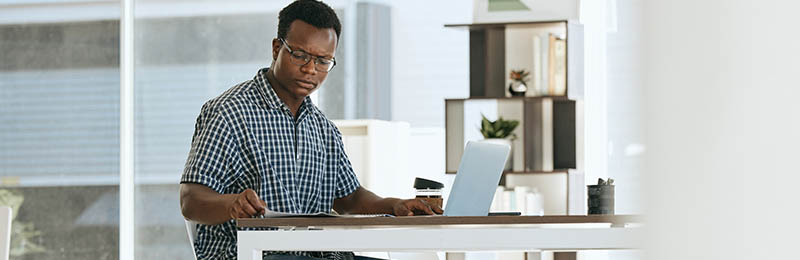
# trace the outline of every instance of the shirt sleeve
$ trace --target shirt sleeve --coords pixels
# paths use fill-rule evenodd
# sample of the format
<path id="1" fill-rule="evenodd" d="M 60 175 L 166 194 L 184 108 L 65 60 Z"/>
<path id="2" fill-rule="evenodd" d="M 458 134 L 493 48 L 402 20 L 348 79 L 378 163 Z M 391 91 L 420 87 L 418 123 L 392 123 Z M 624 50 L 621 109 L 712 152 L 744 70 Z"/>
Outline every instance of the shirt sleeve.
<path id="1" fill-rule="evenodd" d="M 204 111 L 198 116 L 195 128 L 195 132 L 192 139 L 192 143 L 188 158 L 181 179 L 181 183 L 195 183 L 204 185 L 219 193 L 223 193 L 236 177 L 238 165 L 238 146 L 226 118 L 218 113 L 207 113 Z"/>
<path id="2" fill-rule="evenodd" d="M 355 191 L 360 185 L 349 159 L 345 152 L 341 134 L 337 127 L 331 123 L 335 131 L 335 143 L 338 161 L 338 166 L 339 170 L 336 176 L 336 186 L 335 197 L 338 198 L 346 197 Z"/>

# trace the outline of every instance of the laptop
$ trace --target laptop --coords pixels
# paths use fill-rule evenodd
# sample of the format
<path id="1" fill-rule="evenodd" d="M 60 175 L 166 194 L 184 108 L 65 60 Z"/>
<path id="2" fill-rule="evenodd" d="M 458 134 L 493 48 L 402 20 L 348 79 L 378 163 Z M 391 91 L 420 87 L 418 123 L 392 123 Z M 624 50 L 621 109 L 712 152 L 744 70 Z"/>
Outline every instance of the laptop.
<path id="1" fill-rule="evenodd" d="M 444 211 L 444 216 L 488 216 L 492 201 L 510 151 L 510 147 L 506 145 L 471 141 L 467 143 L 447 202 Z"/>

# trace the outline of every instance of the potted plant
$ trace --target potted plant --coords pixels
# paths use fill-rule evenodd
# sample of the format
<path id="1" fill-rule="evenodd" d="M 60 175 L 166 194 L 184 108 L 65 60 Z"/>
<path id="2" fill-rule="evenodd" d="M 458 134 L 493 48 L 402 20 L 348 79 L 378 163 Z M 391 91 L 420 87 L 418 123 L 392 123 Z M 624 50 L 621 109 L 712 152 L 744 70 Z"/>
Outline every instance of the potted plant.
<path id="1" fill-rule="evenodd" d="M 525 96 L 525 93 L 528 89 L 527 84 L 529 72 L 523 69 L 518 70 L 511 70 L 509 78 L 511 79 L 511 84 L 510 82 L 508 87 L 509 93 L 513 96 Z"/>
<path id="2" fill-rule="evenodd" d="M 16 260 L 17 257 L 21 258 L 30 254 L 40 253 L 46 251 L 45 247 L 40 244 L 42 232 L 37 229 L 32 222 L 22 221 L 18 220 L 17 218 L 20 208 L 24 201 L 24 196 L 19 192 L 14 191 L 10 189 L 0 189 L 0 205 L 12 207 L 11 228 L 11 236 L 9 248 L 9 255 Z"/>
<path id="3" fill-rule="evenodd" d="M 501 117 L 494 121 L 491 121 L 482 114 L 482 119 L 480 131 L 484 138 L 483 142 L 487 142 L 507 145 L 511 148 L 512 142 L 516 138 L 516 134 L 513 132 L 519 124 L 519 121 L 515 120 L 505 120 Z M 510 152 L 505 166 L 505 170 L 511 170 L 512 166 L 512 154 Z"/>

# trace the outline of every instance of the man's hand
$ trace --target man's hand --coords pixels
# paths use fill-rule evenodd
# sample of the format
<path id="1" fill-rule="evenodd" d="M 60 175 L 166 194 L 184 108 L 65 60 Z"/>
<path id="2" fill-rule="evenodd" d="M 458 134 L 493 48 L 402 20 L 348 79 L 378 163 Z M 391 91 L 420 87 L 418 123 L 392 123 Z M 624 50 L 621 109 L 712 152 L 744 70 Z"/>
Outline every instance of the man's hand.
<path id="1" fill-rule="evenodd" d="M 400 200 L 396 202 L 393 206 L 393 211 L 395 216 L 427 215 L 442 214 L 443 210 L 439 206 L 435 205 L 430 205 L 426 202 L 422 200 L 416 199 L 408 199 L 406 200 Z"/>
<path id="2" fill-rule="evenodd" d="M 341 214 L 392 214 L 396 216 L 429 215 L 438 214 L 442 214 L 443 210 L 439 207 L 435 205 L 428 205 L 425 201 L 417 199 L 409 199 L 405 200 L 394 198 L 381 198 L 363 187 L 359 187 L 352 193 L 344 197 L 334 200 L 334 209 Z"/>
<path id="3" fill-rule="evenodd" d="M 228 214 L 232 219 L 241 218 L 249 218 L 254 216 L 259 215 L 264 213 L 266 208 L 266 203 L 258 197 L 255 191 L 251 189 L 248 189 L 235 196 L 232 201 L 229 205 L 227 210 Z"/>

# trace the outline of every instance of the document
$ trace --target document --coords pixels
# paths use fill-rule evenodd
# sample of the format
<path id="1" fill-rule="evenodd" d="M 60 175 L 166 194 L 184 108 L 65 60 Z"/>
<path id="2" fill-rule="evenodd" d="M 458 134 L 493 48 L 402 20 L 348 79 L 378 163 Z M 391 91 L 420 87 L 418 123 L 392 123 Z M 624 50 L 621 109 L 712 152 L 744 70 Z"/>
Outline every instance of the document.
<path id="1" fill-rule="evenodd" d="M 272 211 L 268 209 L 265 209 L 265 213 L 263 215 L 264 218 L 277 218 L 300 217 L 328 217 L 351 218 L 358 218 L 381 217 L 394 217 L 393 215 L 387 214 L 352 214 L 342 215 L 323 212 L 311 213 L 288 213 Z"/>

